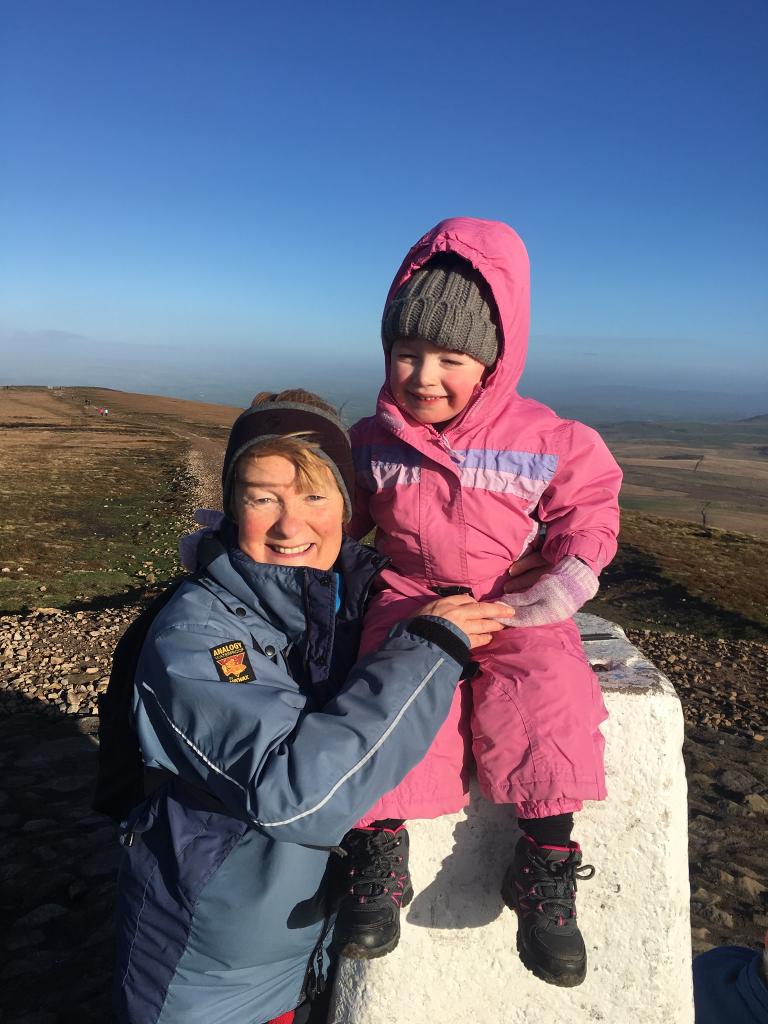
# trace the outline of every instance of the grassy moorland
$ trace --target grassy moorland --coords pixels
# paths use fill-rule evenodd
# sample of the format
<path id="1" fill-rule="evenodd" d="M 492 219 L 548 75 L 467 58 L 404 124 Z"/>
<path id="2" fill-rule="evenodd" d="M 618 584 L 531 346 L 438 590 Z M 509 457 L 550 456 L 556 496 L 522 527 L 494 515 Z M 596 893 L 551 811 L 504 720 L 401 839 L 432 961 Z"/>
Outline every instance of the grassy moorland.
<path id="1" fill-rule="evenodd" d="M 190 444 L 223 443 L 236 408 L 98 389 L 5 388 L 0 390 L 0 566 L 1 613 L 42 605 L 75 608 L 133 600 L 177 574 L 177 537 L 189 525 L 190 485 L 185 456 Z M 620 554 L 603 575 L 601 593 L 588 609 L 625 625 L 733 638 L 768 639 L 768 417 L 732 424 L 643 423 L 610 425 L 600 429 L 625 470 Z M 110 408 L 106 419 L 96 412 L 100 405 Z"/>
<path id="2" fill-rule="evenodd" d="M 616 559 L 603 573 L 600 594 L 583 610 L 602 615 L 626 627 L 658 629 L 734 639 L 768 639 L 768 540 L 626 510 L 622 517 L 621 543 Z"/>
<path id="3" fill-rule="evenodd" d="M 674 520 L 683 520 L 734 533 L 752 534 L 768 540 L 768 416 L 731 423 L 709 424 L 679 422 L 610 424 L 599 428 L 621 465 L 625 476 L 622 499 L 622 508 Z"/>
<path id="4" fill-rule="evenodd" d="M 187 525 L 189 479 L 184 456 L 190 436 L 224 437 L 234 409 L 96 389 L 5 388 L 0 395 L 0 612 L 40 606 L 76 608 L 99 602 L 123 602 L 172 577 L 178 571 L 177 538 Z M 97 412 L 99 406 L 110 408 L 106 419 Z"/>
<path id="5" fill-rule="evenodd" d="M 600 430 L 624 470 L 620 547 L 617 557 L 603 575 L 600 595 L 589 608 L 626 626 L 664 629 L 734 638 L 768 639 L 768 415 L 734 423 L 707 424 L 678 422 L 610 424 Z"/>

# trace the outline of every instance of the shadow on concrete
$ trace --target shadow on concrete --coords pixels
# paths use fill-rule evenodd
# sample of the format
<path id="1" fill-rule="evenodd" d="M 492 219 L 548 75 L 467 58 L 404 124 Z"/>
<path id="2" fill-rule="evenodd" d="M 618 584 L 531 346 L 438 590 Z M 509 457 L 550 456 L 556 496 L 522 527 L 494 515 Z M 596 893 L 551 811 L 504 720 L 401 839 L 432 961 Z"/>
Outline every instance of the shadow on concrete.
<path id="1" fill-rule="evenodd" d="M 511 859 L 515 845 L 521 833 L 510 806 L 492 804 L 482 798 L 473 779 L 470 803 L 466 810 L 466 817 L 455 824 L 451 852 L 443 861 L 435 878 L 423 891 L 418 891 L 418 878 L 414 879 L 416 895 L 406 914 L 409 923 L 417 926 L 440 929 L 483 928 L 507 910 L 499 892 L 504 872 Z"/>

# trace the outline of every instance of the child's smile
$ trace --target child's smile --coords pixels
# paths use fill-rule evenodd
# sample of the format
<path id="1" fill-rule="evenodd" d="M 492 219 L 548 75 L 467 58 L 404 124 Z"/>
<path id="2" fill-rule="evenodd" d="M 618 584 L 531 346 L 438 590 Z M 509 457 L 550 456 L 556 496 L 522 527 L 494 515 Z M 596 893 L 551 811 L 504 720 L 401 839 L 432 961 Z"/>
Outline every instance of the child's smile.
<path id="1" fill-rule="evenodd" d="M 426 340 L 409 338 L 396 341 L 391 349 L 390 387 L 397 402 L 421 423 L 436 424 L 453 418 L 463 411 L 483 377 L 486 367 L 478 360 L 466 354 L 441 348 Z"/>

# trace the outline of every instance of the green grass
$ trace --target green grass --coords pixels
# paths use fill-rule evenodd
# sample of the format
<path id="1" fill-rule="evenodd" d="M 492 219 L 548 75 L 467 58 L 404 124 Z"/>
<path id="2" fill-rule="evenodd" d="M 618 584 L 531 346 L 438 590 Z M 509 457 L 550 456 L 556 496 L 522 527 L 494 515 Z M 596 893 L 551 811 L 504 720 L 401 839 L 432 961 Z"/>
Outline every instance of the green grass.
<path id="1" fill-rule="evenodd" d="M 0 494 L 0 521 L 2 525 L 2 566 L 12 571 L 0 574 L 0 611 L 12 612 L 38 606 L 80 607 L 96 599 L 107 599 L 128 593 L 134 596 L 173 577 L 179 571 L 176 544 L 183 527 L 187 482 L 179 465 L 180 453 L 174 446 L 161 446 L 145 452 L 115 448 L 96 449 L 78 457 L 60 458 L 53 451 L 41 452 L 25 475 L 24 499 L 28 510 L 23 525 L 19 522 L 18 498 L 4 489 Z"/>

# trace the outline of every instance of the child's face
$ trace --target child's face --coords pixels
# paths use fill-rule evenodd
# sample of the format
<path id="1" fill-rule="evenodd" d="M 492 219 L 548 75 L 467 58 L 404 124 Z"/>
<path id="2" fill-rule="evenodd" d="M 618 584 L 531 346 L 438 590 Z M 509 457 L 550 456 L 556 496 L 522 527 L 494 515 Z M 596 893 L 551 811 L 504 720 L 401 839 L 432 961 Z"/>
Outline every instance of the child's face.
<path id="1" fill-rule="evenodd" d="M 423 424 L 437 424 L 450 420 L 464 410 L 486 369 L 485 365 L 469 355 L 440 348 L 426 340 L 409 338 L 396 341 L 391 350 L 390 387 L 397 402 Z"/>

